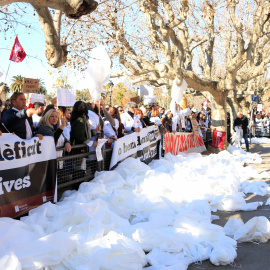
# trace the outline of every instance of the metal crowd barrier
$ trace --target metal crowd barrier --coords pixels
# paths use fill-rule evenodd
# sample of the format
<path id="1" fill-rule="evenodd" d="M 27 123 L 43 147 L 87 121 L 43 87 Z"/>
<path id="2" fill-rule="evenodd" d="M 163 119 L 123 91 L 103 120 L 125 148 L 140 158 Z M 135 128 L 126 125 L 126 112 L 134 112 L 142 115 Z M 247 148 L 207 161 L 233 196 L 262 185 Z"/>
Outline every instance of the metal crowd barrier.
<path id="1" fill-rule="evenodd" d="M 102 150 L 103 160 L 99 162 L 97 160 L 95 151 L 89 152 L 89 147 L 85 144 L 78 145 L 72 146 L 72 150 L 71 152 L 84 150 L 84 152 L 77 154 L 70 154 L 65 152 L 63 148 L 57 148 L 57 151 L 62 152 L 62 156 L 57 158 L 57 188 L 59 189 L 75 184 L 88 181 L 93 179 L 96 171 L 107 171 L 109 170 L 112 153 L 113 149 L 105 149 L 103 145 Z M 212 134 L 211 130 L 203 131 L 203 137 L 206 147 L 212 143 Z M 163 146 L 164 134 L 161 129 L 161 140 L 160 142 Z M 163 157 L 164 153 L 162 148 L 161 154 Z"/>
<path id="2" fill-rule="evenodd" d="M 251 137 L 265 137 L 270 138 L 270 126 L 268 126 L 260 127 L 252 126 L 250 130 L 250 133 Z"/>

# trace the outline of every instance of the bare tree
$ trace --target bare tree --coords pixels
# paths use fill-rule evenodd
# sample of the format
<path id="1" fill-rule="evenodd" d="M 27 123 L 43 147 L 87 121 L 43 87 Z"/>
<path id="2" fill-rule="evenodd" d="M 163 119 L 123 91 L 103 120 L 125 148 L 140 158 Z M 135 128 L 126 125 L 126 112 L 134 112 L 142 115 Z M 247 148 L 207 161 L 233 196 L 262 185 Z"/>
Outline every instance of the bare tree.
<path id="1" fill-rule="evenodd" d="M 156 86 L 161 86 L 165 84 L 170 84 L 176 78 L 179 86 L 184 78 L 189 87 L 202 92 L 210 99 L 212 106 L 213 127 L 226 132 L 226 122 L 227 100 L 228 94 L 263 74 L 270 61 L 269 40 L 269 28 L 270 6 L 269 1 L 240 0 L 189 0 L 172 1 L 166 0 L 161 1 L 155 0 L 142 0 L 140 1 L 110 1 L 107 6 L 97 10 L 94 17 L 79 21 L 76 27 L 86 35 L 91 36 L 92 40 L 84 45 L 83 50 L 74 48 L 75 53 L 87 59 L 89 48 L 93 47 L 93 43 L 97 41 L 107 45 L 112 56 L 116 57 L 123 69 L 114 76 L 127 76 L 135 83 L 147 81 Z"/>
<path id="2" fill-rule="evenodd" d="M 16 12 L 12 11 L 12 3 L 28 3 L 34 8 L 38 15 L 42 30 L 43 30 L 45 38 L 45 54 L 49 64 L 53 67 L 59 67 L 65 63 L 67 59 L 68 52 L 66 43 L 61 43 L 61 29 L 62 17 L 64 14 L 67 18 L 74 19 L 78 20 L 81 16 L 89 14 L 95 10 L 97 6 L 97 2 L 93 0 L 24 0 L 0 0 L 0 13 L 5 14 L 6 23 L 18 16 Z M 3 28 L 2 31 L 5 31 L 9 28 Z"/>

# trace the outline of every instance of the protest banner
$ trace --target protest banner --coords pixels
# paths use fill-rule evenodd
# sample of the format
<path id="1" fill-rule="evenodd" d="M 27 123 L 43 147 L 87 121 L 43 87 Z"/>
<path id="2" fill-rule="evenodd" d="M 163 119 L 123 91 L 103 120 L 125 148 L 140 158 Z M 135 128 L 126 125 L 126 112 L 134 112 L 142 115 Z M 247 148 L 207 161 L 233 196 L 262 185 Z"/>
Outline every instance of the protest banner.
<path id="1" fill-rule="evenodd" d="M 196 135 L 199 135 L 199 128 L 198 123 L 196 118 L 192 118 L 191 121 L 193 130 Z"/>
<path id="2" fill-rule="evenodd" d="M 0 217 L 9 217 L 13 218 L 25 214 L 31 209 L 49 201 L 54 201 L 56 178 L 56 151 L 53 137 L 44 137 L 42 141 L 35 137 L 29 140 L 24 140 L 15 135 L 7 134 L 2 134 L 0 142 Z"/>
<path id="3" fill-rule="evenodd" d="M 39 80 L 38 79 L 24 78 L 23 83 L 23 93 L 38 93 L 39 84 Z"/>
<path id="4" fill-rule="evenodd" d="M 226 137 L 226 132 L 214 130 L 213 133 L 212 141 L 212 145 L 213 147 L 223 149 Z"/>
<path id="5" fill-rule="evenodd" d="M 164 147 L 165 153 L 170 153 L 174 155 L 176 155 L 180 152 L 189 153 L 195 152 L 200 153 L 206 150 L 202 137 L 193 133 L 186 133 L 178 132 L 174 134 L 172 133 L 166 133 L 164 137 L 164 142 L 165 140 Z"/>
<path id="6" fill-rule="evenodd" d="M 57 91 L 57 106 L 66 106 L 64 107 L 73 106 L 75 104 L 76 100 L 76 90 L 72 89 L 66 89 L 58 88 Z"/>
<path id="7" fill-rule="evenodd" d="M 157 126 L 151 126 L 141 130 L 139 133 L 135 132 L 129 135 L 123 137 L 115 141 L 112 155 L 111 159 L 110 168 L 111 169 L 115 168 L 119 163 L 129 157 L 139 158 L 143 162 L 148 163 L 158 154 L 157 143 L 160 139 L 159 130 Z"/>

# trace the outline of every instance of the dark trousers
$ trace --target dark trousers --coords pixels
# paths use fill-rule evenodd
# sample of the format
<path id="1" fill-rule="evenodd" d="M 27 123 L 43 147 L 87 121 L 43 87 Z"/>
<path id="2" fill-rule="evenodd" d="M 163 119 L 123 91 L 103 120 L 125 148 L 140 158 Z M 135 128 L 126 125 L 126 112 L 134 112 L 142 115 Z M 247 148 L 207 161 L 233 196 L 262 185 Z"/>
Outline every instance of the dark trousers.
<path id="1" fill-rule="evenodd" d="M 248 152 L 249 150 L 249 146 L 248 137 L 248 133 L 243 133 L 243 137 L 245 141 L 246 149 Z"/>

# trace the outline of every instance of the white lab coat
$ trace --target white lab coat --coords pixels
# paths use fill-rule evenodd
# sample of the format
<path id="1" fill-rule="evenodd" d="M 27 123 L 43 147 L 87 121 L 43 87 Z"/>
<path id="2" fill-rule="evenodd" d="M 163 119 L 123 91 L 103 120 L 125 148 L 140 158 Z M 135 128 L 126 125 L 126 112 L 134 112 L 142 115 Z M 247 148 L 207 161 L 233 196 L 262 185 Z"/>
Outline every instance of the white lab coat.
<path id="1" fill-rule="evenodd" d="M 162 123 L 159 117 L 151 117 L 150 120 L 150 122 L 155 123 L 159 124 L 158 125 L 158 126 L 162 125 Z"/>
<path id="2" fill-rule="evenodd" d="M 117 133 L 119 126 L 119 121 L 116 119 L 114 119 L 115 122 L 115 126 L 114 127 L 116 131 L 115 132 L 110 122 L 107 120 L 104 121 L 104 128 L 103 126 L 104 133 L 104 137 L 106 138 L 110 138 L 112 136 L 116 138 L 117 138 Z"/>
<path id="3" fill-rule="evenodd" d="M 174 117 L 173 115 L 172 124 L 172 131 L 176 131 L 177 125 L 178 124 L 182 126 L 182 128 L 186 128 L 185 117 L 191 114 L 191 112 L 190 108 L 188 108 L 183 110 L 177 111 L 176 110 Z"/>
<path id="4" fill-rule="evenodd" d="M 32 117 L 33 125 L 36 129 L 37 127 L 37 126 L 41 118 L 41 116 L 36 115 L 38 114 L 33 114 Z"/>
<path id="5" fill-rule="evenodd" d="M 70 136 L 71 126 L 69 121 L 66 127 L 65 127 L 63 131 L 63 135 L 64 135 L 66 139 L 70 141 Z"/>
<path id="6" fill-rule="evenodd" d="M 131 131 L 132 127 L 136 128 L 140 127 L 141 123 L 140 125 L 140 120 L 138 116 L 134 114 L 134 118 L 132 118 L 127 112 L 125 113 L 124 113 L 120 115 L 121 119 L 121 121 L 123 124 L 125 129 L 125 133 L 129 134 L 129 133 L 133 132 Z"/>
<path id="7" fill-rule="evenodd" d="M 96 129 L 99 123 L 99 116 L 94 112 L 90 110 L 88 110 L 88 114 L 89 120 L 88 120 L 91 126 L 91 129 Z"/>

